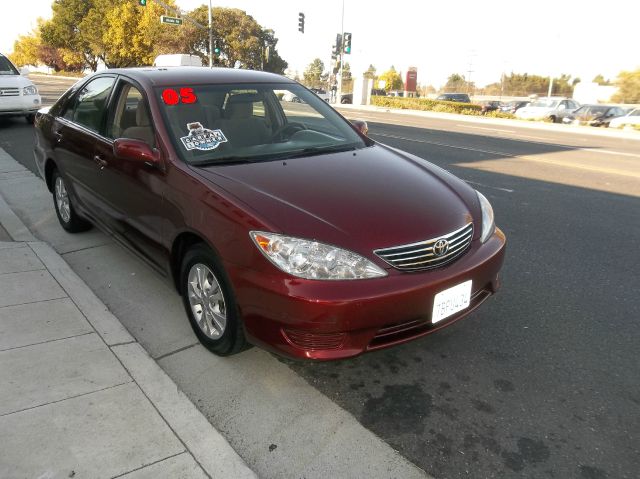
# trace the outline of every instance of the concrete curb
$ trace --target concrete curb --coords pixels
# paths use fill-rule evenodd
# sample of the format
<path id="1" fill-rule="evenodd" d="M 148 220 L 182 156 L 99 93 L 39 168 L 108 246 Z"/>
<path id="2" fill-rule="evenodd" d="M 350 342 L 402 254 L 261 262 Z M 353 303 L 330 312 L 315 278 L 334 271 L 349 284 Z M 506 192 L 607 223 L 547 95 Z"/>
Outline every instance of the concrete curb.
<path id="1" fill-rule="evenodd" d="M 395 114 L 427 118 L 431 118 L 480 124 L 506 127 L 510 126 L 536 130 L 550 131 L 562 133 L 597 136 L 604 137 L 625 139 L 640 140 L 640 132 L 636 131 L 632 131 L 609 129 L 603 129 L 592 127 L 577 127 L 573 125 L 553 124 L 549 123 L 510 119 L 490 118 L 479 116 L 463 115 L 452 113 L 442 113 L 425 111 L 397 109 L 381 107 L 369 105 L 341 105 L 331 105 L 338 110 L 380 113 L 386 112 Z"/>
<path id="2" fill-rule="evenodd" d="M 195 407 L 173 381 L 134 339 L 120 322 L 106 307 L 86 284 L 51 246 L 36 239 L 8 205 L 0 193 L 0 222 L 14 241 L 26 242 L 93 327 L 167 424 L 196 460 L 210 478 L 252 478 L 257 477 L 224 438 Z"/>

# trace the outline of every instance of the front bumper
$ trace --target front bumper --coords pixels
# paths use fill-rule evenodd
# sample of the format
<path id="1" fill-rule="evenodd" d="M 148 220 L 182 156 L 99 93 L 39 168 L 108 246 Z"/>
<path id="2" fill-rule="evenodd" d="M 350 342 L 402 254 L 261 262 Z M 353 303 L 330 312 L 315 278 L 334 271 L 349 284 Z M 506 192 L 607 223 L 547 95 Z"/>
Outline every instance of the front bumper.
<path id="1" fill-rule="evenodd" d="M 0 97 L 0 116 L 20 116 L 34 114 L 42 107 L 41 95 L 29 95 L 25 96 L 19 95 L 21 96 L 14 96 Z"/>
<path id="2" fill-rule="evenodd" d="M 340 359 L 355 356 L 367 351 L 393 346 L 432 333 L 457 321 L 475 309 L 499 288 L 498 274 L 503 262 L 506 240 L 501 230 L 497 229 L 494 235 L 483 244 L 476 240 L 461 258 L 449 265 L 439 269 L 415 273 L 405 273 L 390 268 L 388 277 L 366 280 L 342 281 L 314 281 L 295 278 L 275 270 L 271 275 L 229 264 L 225 265 L 233 283 L 248 339 L 252 342 L 277 353 L 296 358 L 322 360 Z M 434 325 L 431 321 L 434 297 L 437 293 L 469 279 L 473 281 L 471 304 L 468 308 Z"/>

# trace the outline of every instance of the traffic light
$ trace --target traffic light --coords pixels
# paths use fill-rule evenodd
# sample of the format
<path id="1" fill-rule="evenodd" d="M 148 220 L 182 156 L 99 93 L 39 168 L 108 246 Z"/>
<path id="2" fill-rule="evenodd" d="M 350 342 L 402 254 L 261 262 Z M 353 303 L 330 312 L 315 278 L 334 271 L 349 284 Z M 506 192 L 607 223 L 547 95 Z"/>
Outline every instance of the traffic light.
<path id="1" fill-rule="evenodd" d="M 336 53 L 340 53 L 342 50 L 342 34 L 338 33 L 336 36 L 336 45 L 335 43 L 336 49 Z"/>
<path id="2" fill-rule="evenodd" d="M 304 33 L 305 21 L 305 17 L 304 13 L 300 12 L 299 15 L 298 31 L 299 31 L 302 33 Z"/>
<path id="3" fill-rule="evenodd" d="M 215 41 L 214 39 L 214 44 L 213 53 L 216 55 L 220 55 L 221 51 L 220 41 L 216 39 Z M 142 1 L 144 0 L 140 0 Z"/>
<path id="4" fill-rule="evenodd" d="M 351 52 L 351 46 L 352 34 L 350 33 L 344 33 L 344 53 L 346 54 L 350 54 Z"/>
<path id="5" fill-rule="evenodd" d="M 142 6 L 146 6 L 147 4 L 147 0 L 138 0 L 139 5 Z"/>

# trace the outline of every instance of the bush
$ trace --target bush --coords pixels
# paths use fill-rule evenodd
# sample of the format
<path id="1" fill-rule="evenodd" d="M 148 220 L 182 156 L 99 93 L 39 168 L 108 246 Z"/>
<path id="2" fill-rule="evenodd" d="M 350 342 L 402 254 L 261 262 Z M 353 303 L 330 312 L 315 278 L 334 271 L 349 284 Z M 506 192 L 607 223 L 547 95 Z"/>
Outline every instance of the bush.
<path id="1" fill-rule="evenodd" d="M 487 112 L 485 116 L 487 117 L 494 118 L 499 118 L 514 119 L 516 118 L 514 114 L 506 112 L 498 111 L 490 111 L 492 112 Z"/>
<path id="2" fill-rule="evenodd" d="M 481 111 L 482 107 L 476 104 L 455 102 L 434 100 L 422 98 L 382 97 L 384 96 L 372 96 L 371 101 L 372 105 L 383 107 L 401 109 L 408 109 L 424 111 L 431 111 L 472 115 L 479 115 Z"/>

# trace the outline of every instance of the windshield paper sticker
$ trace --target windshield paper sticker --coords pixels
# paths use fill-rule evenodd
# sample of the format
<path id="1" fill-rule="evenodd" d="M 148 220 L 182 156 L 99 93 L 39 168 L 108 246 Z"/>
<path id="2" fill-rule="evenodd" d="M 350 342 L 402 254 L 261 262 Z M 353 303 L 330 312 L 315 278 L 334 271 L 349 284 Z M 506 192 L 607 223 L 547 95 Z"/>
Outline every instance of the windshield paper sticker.
<path id="1" fill-rule="evenodd" d="M 220 129 L 214 130 L 206 129 L 199 122 L 187 123 L 189 131 L 188 135 L 180 138 L 186 149 L 187 150 L 194 150 L 194 149 L 206 151 L 215 149 L 222 143 L 227 142 L 226 138 Z"/>

